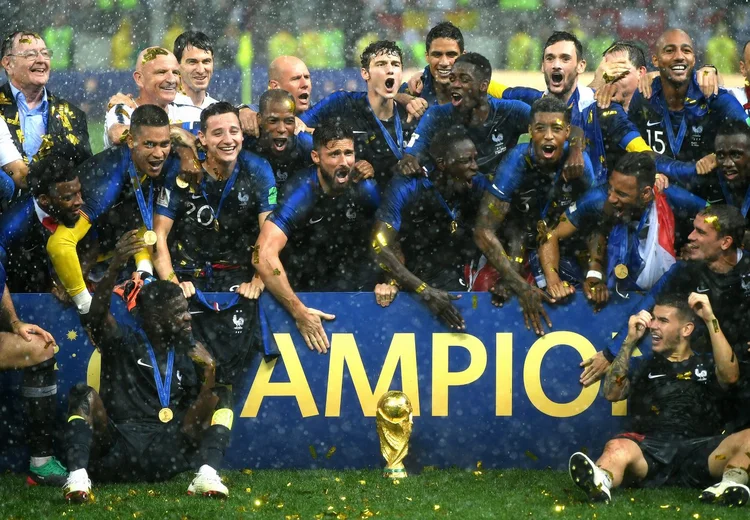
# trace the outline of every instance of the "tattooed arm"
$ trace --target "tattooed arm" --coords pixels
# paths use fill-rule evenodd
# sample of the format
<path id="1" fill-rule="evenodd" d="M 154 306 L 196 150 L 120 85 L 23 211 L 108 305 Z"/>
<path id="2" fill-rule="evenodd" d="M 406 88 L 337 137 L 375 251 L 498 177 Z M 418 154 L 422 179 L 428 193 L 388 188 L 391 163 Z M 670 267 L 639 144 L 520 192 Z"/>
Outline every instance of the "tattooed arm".
<path id="1" fill-rule="evenodd" d="M 608 400 L 613 402 L 625 399 L 629 396 L 631 385 L 629 370 L 630 360 L 633 351 L 649 327 L 652 318 L 651 314 L 644 310 L 635 315 L 631 316 L 628 323 L 628 334 L 618 354 L 611 364 L 610 368 L 605 377 L 602 390 L 604 397 Z"/>

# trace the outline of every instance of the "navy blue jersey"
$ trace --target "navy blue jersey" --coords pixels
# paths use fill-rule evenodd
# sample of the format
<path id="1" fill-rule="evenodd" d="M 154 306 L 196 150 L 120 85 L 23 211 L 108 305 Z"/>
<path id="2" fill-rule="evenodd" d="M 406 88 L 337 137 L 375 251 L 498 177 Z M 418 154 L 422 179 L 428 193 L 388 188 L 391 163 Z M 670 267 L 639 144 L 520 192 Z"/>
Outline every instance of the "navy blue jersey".
<path id="1" fill-rule="evenodd" d="M 594 170 L 588 155 L 584 153 L 584 173 L 582 177 L 566 183 L 561 176 L 562 168 L 568 157 L 569 151 L 567 141 L 562 157 L 555 171 L 544 174 L 538 167 L 532 145 L 528 143 L 519 144 L 508 153 L 498 167 L 493 181 L 499 193 L 499 199 L 512 205 L 508 218 L 521 226 L 526 235 L 525 246 L 529 248 L 536 248 L 537 224 L 538 220 L 545 220 L 548 225 L 554 225 L 564 211 L 587 191 L 595 185 L 595 177 Z"/>
<path id="2" fill-rule="evenodd" d="M 420 93 L 416 96 L 425 99 L 429 106 L 438 105 L 437 95 L 434 83 L 434 79 L 432 76 L 429 66 L 426 66 L 421 77 L 423 87 Z M 406 93 L 413 95 L 409 90 L 408 83 L 404 82 L 399 89 L 399 93 Z"/>
<path id="3" fill-rule="evenodd" d="M 471 126 L 466 128 L 469 136 L 477 149 L 477 161 L 480 171 L 487 175 L 493 175 L 502 158 L 510 148 L 517 144 L 519 136 L 528 131 L 530 106 L 522 102 L 497 99 L 488 96 L 490 111 L 486 120 L 479 126 Z M 441 130 L 456 124 L 463 124 L 460 116 L 451 104 L 431 106 L 422 117 L 408 144 L 406 152 L 416 157 L 423 166 L 430 163 L 429 151 L 431 140 Z"/>
<path id="4" fill-rule="evenodd" d="M 312 136 L 306 132 L 301 132 L 297 135 L 291 136 L 283 154 L 279 155 L 273 153 L 260 147 L 258 139 L 254 137 L 246 136 L 243 141 L 243 149 L 253 153 L 261 157 L 270 163 L 274 176 L 277 188 L 281 189 L 291 175 L 298 171 L 308 167 L 312 165 L 311 152 L 313 148 L 312 141 Z"/>
<path id="5" fill-rule="evenodd" d="M 458 281 L 463 271 L 463 266 L 477 256 L 478 249 L 474 242 L 472 232 L 484 193 L 488 192 L 499 199 L 501 195 L 495 186 L 483 174 L 473 176 L 471 190 L 464 194 L 445 199 L 432 182 L 427 177 L 408 177 L 400 175 L 395 176 L 385 191 L 383 201 L 376 215 L 376 219 L 389 225 L 399 232 L 400 247 L 405 257 L 407 268 L 428 284 L 444 290 L 460 290 L 451 284 Z"/>
<path id="6" fill-rule="evenodd" d="M 51 224 L 51 229 L 45 228 L 42 224 L 42 220 L 46 215 L 31 196 L 27 195 L 9 208 L 0 218 L 0 261 L 8 274 L 7 282 L 9 289 L 13 292 L 50 292 L 52 285 L 52 280 L 50 274 L 50 267 L 46 250 L 46 242 L 57 224 Z"/>
<path id="7" fill-rule="evenodd" d="M 381 201 L 376 181 L 366 180 L 352 185 L 343 193 L 334 197 L 324 193 L 320 185 L 316 167 L 312 167 L 298 173 L 286 184 L 280 204 L 268 218 L 289 238 L 282 259 L 293 289 L 305 291 L 343 291 L 372 290 L 377 272 L 371 257 L 370 238 L 376 210 Z"/>
<path id="8" fill-rule="evenodd" d="M 653 80 L 651 98 L 647 100 L 636 90 L 629 106 L 629 116 L 654 151 L 682 161 L 696 161 L 714 151 L 714 141 L 718 128 L 723 124 L 730 121 L 745 121 L 747 117 L 740 103 L 726 90 L 720 89 L 718 95 L 707 98 L 702 94 L 694 75 L 689 86 L 683 110 L 675 112 L 668 110 L 661 81 L 658 77 Z"/>
<path id="9" fill-rule="evenodd" d="M 200 189 L 193 192 L 188 188 L 179 188 L 176 184 L 177 172 L 173 172 L 168 176 L 156 202 L 156 213 L 167 217 L 175 221 L 169 239 L 171 255 L 175 269 L 199 269 L 208 264 L 221 263 L 246 266 L 250 265 L 252 247 L 255 243 L 259 232 L 258 215 L 276 208 L 277 191 L 271 167 L 267 161 L 247 151 L 242 151 L 239 155 L 232 175 L 221 182 L 204 174 Z"/>
<path id="10" fill-rule="evenodd" d="M 119 146 L 110 148 L 96 155 L 82 164 L 77 168 L 77 174 L 82 186 L 82 195 L 84 203 L 82 210 L 85 216 L 95 227 L 103 251 L 112 250 L 117 241 L 126 232 L 144 225 L 129 173 L 132 162 L 130 149 L 126 146 Z M 145 201 L 149 200 L 149 186 L 153 187 L 153 201 L 155 201 L 163 184 L 163 179 L 180 170 L 179 158 L 175 155 L 170 155 L 164 164 L 160 176 L 154 179 L 142 174 L 140 179 Z"/>
<path id="11" fill-rule="evenodd" d="M 0 169 L 0 205 L 9 202 L 12 198 L 14 194 L 16 189 L 15 184 L 10 176 L 6 173 Z"/>
<path id="12" fill-rule="evenodd" d="M 331 94 L 300 115 L 300 119 L 309 127 L 315 127 L 327 119 L 336 118 L 350 124 L 355 133 L 355 153 L 357 160 L 366 160 L 375 168 L 375 179 L 381 187 L 385 186 L 393 174 L 394 168 L 401 157 L 404 145 L 409 139 L 416 123 L 412 122 L 407 123 L 408 114 L 404 108 L 396 104 L 396 113 L 389 121 L 380 121 L 396 147 L 396 151 L 392 150 L 375 116 L 370 107 L 367 92 L 351 92 L 339 91 Z M 396 135 L 395 115 L 397 115 L 401 129 L 401 135 Z"/>
<path id="13" fill-rule="evenodd" d="M 529 105 L 532 105 L 537 100 L 543 97 L 545 93 L 537 89 L 526 87 L 508 87 L 503 92 L 502 99 L 520 101 Z"/>

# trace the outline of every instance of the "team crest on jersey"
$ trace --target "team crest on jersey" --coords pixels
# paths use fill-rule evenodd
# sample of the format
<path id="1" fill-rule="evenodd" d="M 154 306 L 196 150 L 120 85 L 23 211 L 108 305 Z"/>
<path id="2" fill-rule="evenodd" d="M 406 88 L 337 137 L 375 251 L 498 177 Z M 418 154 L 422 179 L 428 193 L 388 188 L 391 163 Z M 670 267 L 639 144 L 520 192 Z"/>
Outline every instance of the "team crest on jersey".
<path id="1" fill-rule="evenodd" d="M 743 295 L 746 297 L 750 296 L 750 273 L 746 273 L 741 275 L 741 286 L 743 290 Z"/>
<path id="2" fill-rule="evenodd" d="M 235 313 L 232 318 L 234 325 L 234 331 L 238 334 L 242 332 L 243 330 L 245 320 L 236 313 Z"/>
<path id="3" fill-rule="evenodd" d="M 697 125 L 699 126 L 692 125 L 692 131 L 690 141 L 690 145 L 693 147 L 701 147 L 702 143 L 703 125 Z"/>
<path id="4" fill-rule="evenodd" d="M 702 364 L 697 367 L 696 368 L 694 372 L 698 382 L 706 382 L 707 380 L 708 375 L 708 371 L 704 368 Z"/>
<path id="5" fill-rule="evenodd" d="M 347 207 L 346 214 L 345 212 L 346 217 L 350 222 L 356 220 L 357 216 L 357 212 L 356 211 L 353 207 L 349 207 L 348 209 Z"/>
<path id="6" fill-rule="evenodd" d="M 493 129 L 491 136 L 492 141 L 495 143 L 495 154 L 499 154 L 504 153 L 507 148 L 504 142 L 504 135 L 500 131 L 500 129 Z"/>
<path id="7" fill-rule="evenodd" d="M 249 200 L 250 196 L 244 192 L 240 191 L 238 194 L 238 199 L 240 207 L 240 209 L 245 209 L 248 205 Z"/>
<path id="8" fill-rule="evenodd" d="M 282 183 L 286 181 L 288 177 L 288 173 L 285 171 L 281 170 L 277 170 L 275 173 L 275 177 L 277 181 L 278 182 Z"/>

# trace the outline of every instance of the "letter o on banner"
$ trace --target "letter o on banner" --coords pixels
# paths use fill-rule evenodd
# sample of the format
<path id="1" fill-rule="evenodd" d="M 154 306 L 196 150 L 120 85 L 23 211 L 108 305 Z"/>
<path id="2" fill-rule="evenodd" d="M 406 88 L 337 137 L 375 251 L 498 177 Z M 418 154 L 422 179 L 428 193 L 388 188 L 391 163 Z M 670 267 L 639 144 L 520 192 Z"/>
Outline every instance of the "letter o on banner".
<path id="1" fill-rule="evenodd" d="M 574 348 L 581 356 L 584 361 L 596 353 L 596 349 L 588 339 L 577 333 L 566 331 L 558 331 L 546 334 L 535 342 L 528 351 L 524 366 L 524 385 L 529 399 L 534 406 L 543 413 L 553 417 L 564 418 L 575 416 L 586 410 L 594 401 L 598 394 L 600 384 L 598 382 L 582 390 L 576 399 L 567 403 L 558 403 L 550 400 L 543 390 L 541 379 L 541 365 L 544 357 L 548 351 L 557 346 L 564 345 Z"/>

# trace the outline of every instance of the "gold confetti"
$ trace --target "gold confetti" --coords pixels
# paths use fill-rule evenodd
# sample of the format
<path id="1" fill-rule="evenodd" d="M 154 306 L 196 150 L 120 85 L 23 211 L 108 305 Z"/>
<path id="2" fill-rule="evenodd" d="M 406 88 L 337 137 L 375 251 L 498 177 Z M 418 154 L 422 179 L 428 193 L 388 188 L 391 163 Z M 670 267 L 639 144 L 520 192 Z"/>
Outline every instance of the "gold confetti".
<path id="1" fill-rule="evenodd" d="M 363 510 L 360 515 L 360 518 L 365 519 L 375 516 L 375 514 L 368 508 L 367 508 Z"/>
<path id="2" fill-rule="evenodd" d="M 413 501 L 413 500 L 412 498 L 407 496 L 407 497 L 404 498 L 408 501 Z"/>
<path id="3" fill-rule="evenodd" d="M 393 484 L 394 485 L 398 485 L 400 484 L 400 480 L 398 479 L 394 479 L 392 480 Z"/>
<path id="4" fill-rule="evenodd" d="M 340 484 L 341 480 L 340 477 L 336 477 L 334 478 L 335 482 L 339 482 Z"/>
<path id="5" fill-rule="evenodd" d="M 338 498 L 342 501 L 346 501 L 346 496 L 341 496 Z"/>
<path id="6" fill-rule="evenodd" d="M 483 464 L 482 461 L 478 461 L 476 464 L 476 468 L 479 470 L 481 470 L 483 468 Z"/>
<path id="7" fill-rule="evenodd" d="M 474 476 L 480 476 L 482 475 L 482 471 L 476 470 L 477 471 L 473 471 Z"/>
<path id="8" fill-rule="evenodd" d="M 334 446 L 327 451 L 326 458 L 330 459 L 336 451 L 336 447 Z"/>
<path id="9" fill-rule="evenodd" d="M 242 472 L 243 474 L 248 475 L 252 475 L 252 473 L 253 473 L 251 469 L 243 469 Z"/>
<path id="10" fill-rule="evenodd" d="M 133 489 L 131 489 L 128 491 L 128 495 L 131 496 L 135 496 L 137 495 L 137 491 Z"/>
<path id="11" fill-rule="evenodd" d="M 290 482 L 288 482 L 287 485 L 287 487 L 291 487 L 292 483 Z"/>
<path id="12" fill-rule="evenodd" d="M 282 509 L 284 506 L 284 504 L 282 503 L 278 503 L 276 506 L 277 509 Z"/>
<path id="13" fill-rule="evenodd" d="M 693 518 L 698 519 L 700 518 L 700 515 L 697 513 L 696 513 L 692 515 Z"/>
<path id="14" fill-rule="evenodd" d="M 313 459 L 317 459 L 317 453 L 315 448 L 313 445 L 309 445 L 309 450 L 311 455 Z"/>
<path id="15" fill-rule="evenodd" d="M 478 299 L 477 295 L 473 295 L 472 298 L 472 309 L 477 309 L 478 305 Z"/>
<path id="16" fill-rule="evenodd" d="M 154 47 L 147 49 L 144 53 L 142 60 L 142 64 L 145 64 L 155 59 L 160 55 L 168 56 L 170 52 L 165 49 L 160 47 Z"/>
<path id="17" fill-rule="evenodd" d="M 526 449 L 525 456 L 529 458 L 533 461 L 538 461 L 538 457 L 530 451 Z"/>
<path id="18" fill-rule="evenodd" d="M 434 512 L 435 511 L 441 510 L 440 509 L 441 506 L 438 504 L 437 504 L 433 505 Z"/>
<path id="19" fill-rule="evenodd" d="M 259 499 L 255 499 L 253 503 L 255 507 L 260 507 L 262 504 L 261 500 Z"/>
<path id="20" fill-rule="evenodd" d="M 725 460 L 727 458 L 726 455 L 722 454 L 719 454 L 715 456 L 715 460 Z"/>
<path id="21" fill-rule="evenodd" d="M 246 493 L 250 493 L 252 492 L 252 488 L 251 487 L 247 487 L 246 489 L 245 487 L 245 491 Z"/>
<path id="22" fill-rule="evenodd" d="M 281 275 L 281 271 L 277 268 L 274 268 L 273 273 L 274 276 L 279 276 Z"/>
<path id="23" fill-rule="evenodd" d="M 668 504 L 666 505 L 660 505 L 661 510 L 662 509 L 666 509 L 670 508 L 670 505 Z"/>
<path id="24" fill-rule="evenodd" d="M 365 480 L 361 480 L 360 479 L 359 484 L 364 485 L 366 485 L 366 481 Z"/>
<path id="25" fill-rule="evenodd" d="M 285 520 L 300 520 L 301 518 L 299 514 L 294 514 L 290 515 L 285 515 Z"/>
<path id="26" fill-rule="evenodd" d="M 338 513 L 336 516 L 336 519 L 339 520 L 347 520 L 348 516 L 346 514 L 342 513 Z"/>
<path id="27" fill-rule="evenodd" d="M 559 513 L 560 512 L 564 511 L 565 507 L 564 505 L 556 505 L 555 508 L 555 512 Z"/>
<path id="28" fill-rule="evenodd" d="M 148 490 L 147 493 L 148 496 L 153 498 L 159 496 L 159 495 L 160 494 L 153 490 Z"/>

